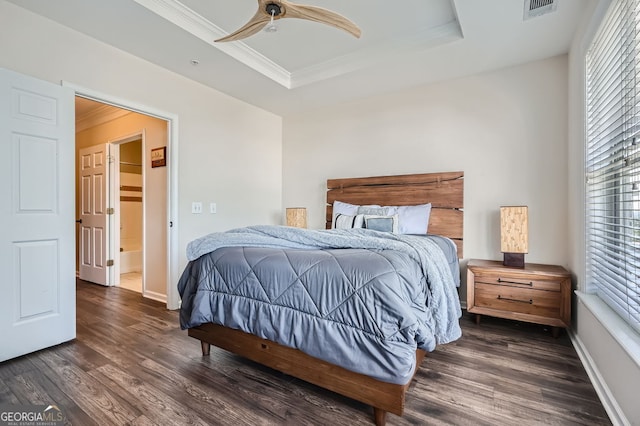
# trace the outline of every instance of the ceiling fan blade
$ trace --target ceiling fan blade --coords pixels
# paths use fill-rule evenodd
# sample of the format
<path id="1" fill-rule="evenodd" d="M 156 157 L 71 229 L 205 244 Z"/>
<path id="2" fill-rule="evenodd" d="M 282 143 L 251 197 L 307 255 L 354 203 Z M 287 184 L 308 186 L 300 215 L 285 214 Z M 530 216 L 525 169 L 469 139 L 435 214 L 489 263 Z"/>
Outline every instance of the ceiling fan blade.
<path id="1" fill-rule="evenodd" d="M 271 17 L 267 15 L 261 8 L 256 13 L 244 26 L 232 33 L 226 36 L 219 39 L 215 40 L 215 42 L 225 42 L 234 41 L 246 38 L 259 32 L 263 28 L 270 22 Z"/>
<path id="2" fill-rule="evenodd" d="M 360 38 L 361 34 L 360 28 L 354 23 L 341 15 L 326 9 L 314 6 L 301 5 L 282 0 L 284 1 L 280 2 L 285 6 L 286 10 L 283 18 L 298 18 L 317 22 L 329 25 L 343 30 L 351 34 L 357 38 Z"/>

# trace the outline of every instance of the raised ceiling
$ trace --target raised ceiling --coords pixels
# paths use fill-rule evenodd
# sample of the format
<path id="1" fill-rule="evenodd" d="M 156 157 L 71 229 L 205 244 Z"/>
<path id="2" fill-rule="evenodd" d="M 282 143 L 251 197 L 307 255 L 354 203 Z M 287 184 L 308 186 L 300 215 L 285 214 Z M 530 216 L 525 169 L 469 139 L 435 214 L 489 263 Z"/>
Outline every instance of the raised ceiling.
<path id="1" fill-rule="evenodd" d="M 258 2 L 253 0 L 7 0 L 69 27 L 242 100 L 282 115 L 490 70 L 566 53 L 584 14 L 596 0 L 555 0 L 558 8 L 555 12 L 533 19 L 524 20 L 525 0 L 309 0 L 301 2 L 338 12 L 358 24 L 363 31 L 360 40 L 332 27 L 309 21 L 286 19 L 277 21 L 278 31 L 274 33 L 263 32 L 239 42 L 215 43 L 215 39 L 239 28 L 255 13 Z"/>
<path id="2" fill-rule="evenodd" d="M 402 9 L 409 11 L 402 20 L 390 19 L 390 15 L 400 13 L 399 9 L 372 0 L 365 6 L 362 1 L 316 0 L 313 4 L 348 16 L 358 17 L 357 24 L 365 30 L 359 39 L 329 26 L 305 20 L 287 19 L 276 21 L 278 32 L 270 33 L 262 31 L 251 37 L 238 42 L 216 43 L 212 41 L 232 32 L 241 26 L 256 13 L 257 2 L 252 0 L 229 2 L 202 0 L 133 0 L 204 41 L 285 87 L 290 89 L 302 86 L 391 60 L 400 53 L 419 51 L 463 38 L 452 3 L 448 0 L 404 0 Z M 377 9 L 377 13 L 359 13 L 364 7 Z"/>

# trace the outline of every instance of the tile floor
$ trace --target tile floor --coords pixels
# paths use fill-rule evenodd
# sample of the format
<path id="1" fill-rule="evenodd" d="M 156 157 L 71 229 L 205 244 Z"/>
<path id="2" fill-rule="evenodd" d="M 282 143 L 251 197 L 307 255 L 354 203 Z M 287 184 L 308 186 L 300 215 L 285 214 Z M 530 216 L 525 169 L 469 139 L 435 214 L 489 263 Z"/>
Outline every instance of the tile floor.
<path id="1" fill-rule="evenodd" d="M 137 292 L 142 294 L 142 273 L 138 272 L 131 272 L 129 273 L 121 274 L 120 279 L 120 283 L 119 287 Z"/>

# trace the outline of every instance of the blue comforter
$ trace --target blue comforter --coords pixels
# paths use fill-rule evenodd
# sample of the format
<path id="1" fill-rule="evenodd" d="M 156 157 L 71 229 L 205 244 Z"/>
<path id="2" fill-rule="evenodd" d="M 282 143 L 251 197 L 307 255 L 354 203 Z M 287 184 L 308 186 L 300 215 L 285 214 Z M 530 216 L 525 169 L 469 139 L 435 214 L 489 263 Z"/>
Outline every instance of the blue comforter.
<path id="1" fill-rule="evenodd" d="M 189 262 L 178 284 L 182 302 L 180 321 L 183 329 L 210 322 L 241 330 L 300 350 L 317 358 L 390 383 L 406 384 L 414 373 L 416 347 L 430 351 L 437 345 L 455 340 L 461 336 L 458 320 L 461 314 L 456 285 L 446 259 L 438 244 L 429 238 L 385 233 L 368 230 L 344 230 L 316 231 L 274 226 L 258 226 L 209 235 L 189 244 L 187 251 Z"/>

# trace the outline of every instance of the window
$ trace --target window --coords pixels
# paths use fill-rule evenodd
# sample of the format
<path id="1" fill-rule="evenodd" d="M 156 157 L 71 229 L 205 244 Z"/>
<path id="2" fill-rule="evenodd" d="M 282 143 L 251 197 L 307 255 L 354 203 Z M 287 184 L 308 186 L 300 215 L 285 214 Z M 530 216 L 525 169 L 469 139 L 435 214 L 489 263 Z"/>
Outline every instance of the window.
<path id="1" fill-rule="evenodd" d="M 640 86 L 640 0 L 617 0 L 612 5 L 587 55 L 587 124 L 586 159 L 586 262 L 587 290 L 595 293 L 602 299 L 633 327 L 640 332 Z"/>

